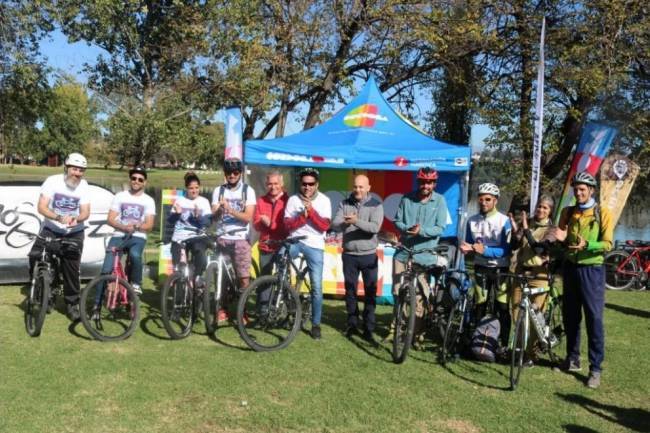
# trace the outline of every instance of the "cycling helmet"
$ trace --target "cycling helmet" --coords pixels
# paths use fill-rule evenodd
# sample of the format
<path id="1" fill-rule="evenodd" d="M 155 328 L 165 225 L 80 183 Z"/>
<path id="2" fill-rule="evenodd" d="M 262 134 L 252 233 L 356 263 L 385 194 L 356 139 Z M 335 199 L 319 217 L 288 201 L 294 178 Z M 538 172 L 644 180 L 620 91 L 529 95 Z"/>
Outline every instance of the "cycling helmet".
<path id="1" fill-rule="evenodd" d="M 318 182 L 319 178 L 319 172 L 316 168 L 307 167 L 301 169 L 298 174 L 298 178 L 300 179 L 305 176 L 310 176 L 314 177 Z"/>
<path id="2" fill-rule="evenodd" d="M 136 166 L 129 170 L 129 176 L 133 175 L 134 174 L 141 174 L 146 180 L 147 178 L 147 172 L 145 167 L 143 166 Z"/>
<path id="3" fill-rule="evenodd" d="M 418 170 L 417 175 L 417 179 L 424 180 L 437 180 L 438 178 L 438 172 L 434 169 L 430 167 L 423 167 Z"/>
<path id="4" fill-rule="evenodd" d="M 81 168 L 87 168 L 87 161 L 85 157 L 81 154 L 79 153 L 70 153 L 65 160 L 64 165 L 67 166 L 73 166 Z"/>
<path id="5" fill-rule="evenodd" d="M 485 194 L 489 194 L 494 196 L 498 198 L 500 194 L 500 192 L 499 188 L 495 185 L 491 183 L 482 183 L 478 188 L 478 194 L 480 195 Z"/>
<path id="6" fill-rule="evenodd" d="M 243 164 L 241 160 L 237 158 L 232 158 L 224 160 L 223 167 L 225 172 L 227 173 L 231 173 L 235 171 L 239 171 L 239 172 L 243 171 Z"/>
<path id="7" fill-rule="evenodd" d="M 571 186 L 575 186 L 577 184 L 584 184 L 589 186 L 596 187 L 597 183 L 595 179 L 592 175 L 585 171 L 577 173 L 572 177 Z"/>

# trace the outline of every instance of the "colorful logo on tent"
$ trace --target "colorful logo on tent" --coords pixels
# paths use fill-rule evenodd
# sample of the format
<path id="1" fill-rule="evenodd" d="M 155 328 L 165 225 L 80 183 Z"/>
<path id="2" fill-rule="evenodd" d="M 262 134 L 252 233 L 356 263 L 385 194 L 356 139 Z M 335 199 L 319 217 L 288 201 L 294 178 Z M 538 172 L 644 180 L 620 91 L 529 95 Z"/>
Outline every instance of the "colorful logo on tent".
<path id="1" fill-rule="evenodd" d="M 378 114 L 378 107 L 373 104 L 363 104 L 347 113 L 344 117 L 344 124 L 351 127 L 374 127 L 377 121 L 388 122 L 388 117 Z"/>
<path id="2" fill-rule="evenodd" d="M 404 167 L 408 165 L 409 164 L 409 160 L 404 157 L 400 157 L 402 156 L 395 158 L 394 163 L 397 167 Z"/>

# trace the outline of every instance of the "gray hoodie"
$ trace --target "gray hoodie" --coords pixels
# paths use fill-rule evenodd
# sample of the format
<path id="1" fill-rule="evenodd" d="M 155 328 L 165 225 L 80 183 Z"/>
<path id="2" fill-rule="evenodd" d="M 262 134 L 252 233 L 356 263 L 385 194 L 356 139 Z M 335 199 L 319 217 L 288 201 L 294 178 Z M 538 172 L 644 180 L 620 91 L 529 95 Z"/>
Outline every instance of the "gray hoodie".
<path id="1" fill-rule="evenodd" d="M 382 203 L 370 194 L 360 201 L 356 200 L 352 194 L 339 204 L 335 217 L 332 223 L 332 229 L 343 232 L 343 247 L 344 253 L 354 255 L 362 255 L 375 254 L 378 244 L 377 235 L 383 222 L 384 214 Z M 356 213 L 358 217 L 356 224 L 346 224 L 343 216 Z"/>

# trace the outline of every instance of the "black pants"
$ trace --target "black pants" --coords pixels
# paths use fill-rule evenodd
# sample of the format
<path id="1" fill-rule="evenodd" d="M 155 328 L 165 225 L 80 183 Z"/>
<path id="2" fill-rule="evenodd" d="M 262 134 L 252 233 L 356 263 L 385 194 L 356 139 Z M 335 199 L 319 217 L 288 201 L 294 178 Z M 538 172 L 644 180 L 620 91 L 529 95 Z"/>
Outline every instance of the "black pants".
<path id="1" fill-rule="evenodd" d="M 187 262 L 191 261 L 194 267 L 194 275 L 201 275 L 207 266 L 207 260 L 205 252 L 208 245 L 208 240 L 202 239 L 195 240 L 191 240 L 186 243 L 186 250 L 190 255 Z M 176 265 L 179 263 L 181 255 L 181 244 L 172 241 L 171 250 L 173 264 Z"/>
<path id="2" fill-rule="evenodd" d="M 267 252 L 259 251 L 259 260 L 260 276 L 271 275 L 273 270 L 273 259 L 276 253 L 274 252 Z"/>
<path id="3" fill-rule="evenodd" d="M 364 283 L 364 291 L 365 295 L 363 315 L 364 326 L 366 331 L 373 332 L 375 328 L 375 318 L 376 298 L 378 271 L 378 259 L 376 254 L 362 255 L 353 255 L 345 253 L 342 256 L 344 278 L 345 280 L 345 290 L 346 308 L 348 316 L 347 324 L 351 327 L 356 327 L 359 315 L 357 299 L 357 285 L 360 272 Z"/>
<path id="4" fill-rule="evenodd" d="M 494 291 L 494 305 L 487 305 L 488 302 L 477 306 L 477 319 L 481 318 L 488 312 L 487 309 L 494 307 L 493 312 L 499 320 L 500 326 L 500 335 L 499 340 L 502 347 L 508 347 L 511 328 L 511 320 L 509 302 L 500 302 L 496 299 L 498 294 L 503 291 L 503 287 L 505 280 L 504 278 L 497 278 L 497 270 L 500 273 L 507 273 L 509 268 L 505 267 L 498 268 L 477 265 L 474 267 L 476 283 L 485 289 L 489 296 L 490 291 Z"/>
<path id="5" fill-rule="evenodd" d="M 80 263 L 85 235 L 83 230 L 71 234 L 63 235 L 57 233 L 47 228 L 43 228 L 40 233 L 41 236 L 59 239 L 63 238 L 74 242 L 75 246 L 66 245 L 62 245 L 60 250 L 55 253 L 60 258 L 60 267 L 59 271 L 63 282 L 64 295 L 65 303 L 69 305 L 75 305 L 79 303 L 80 283 Z M 29 260 L 30 275 L 32 275 L 33 269 L 41 254 L 46 245 L 45 241 L 37 238 L 28 254 Z"/>

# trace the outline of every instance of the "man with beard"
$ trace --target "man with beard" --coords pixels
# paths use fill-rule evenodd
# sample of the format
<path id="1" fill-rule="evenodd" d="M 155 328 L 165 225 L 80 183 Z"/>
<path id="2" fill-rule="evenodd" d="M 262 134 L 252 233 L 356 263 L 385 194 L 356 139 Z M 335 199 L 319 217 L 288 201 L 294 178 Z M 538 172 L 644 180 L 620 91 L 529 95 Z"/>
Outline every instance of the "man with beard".
<path id="1" fill-rule="evenodd" d="M 148 232 L 153 228 L 156 211 L 154 199 L 144 192 L 147 181 L 147 173 L 144 167 L 138 166 L 129 171 L 130 188 L 116 194 L 111 204 L 107 220 L 108 224 L 116 230 L 107 245 L 107 250 L 120 245 L 125 241 L 125 237 L 131 235 L 123 246 L 128 252 L 130 263 L 130 270 L 129 281 L 138 295 L 142 294 L 142 255 Z M 102 274 L 110 274 L 113 266 L 113 253 L 107 253 L 102 268 Z"/>
<path id="2" fill-rule="evenodd" d="M 73 322 L 79 320 L 80 263 L 84 239 L 84 221 L 90 217 L 90 195 L 87 181 L 83 179 L 87 166 L 87 159 L 79 153 L 71 153 L 65 160 L 63 174 L 53 175 L 47 178 L 41 187 L 37 210 L 44 218 L 40 237 L 59 239 L 64 239 L 71 241 L 62 246 L 60 271 L 63 279 L 64 295 L 68 318 Z M 45 245 L 45 241 L 37 238 L 29 254 L 30 274 Z"/>
<path id="3" fill-rule="evenodd" d="M 299 193 L 290 197 L 286 205 L 284 217 L 285 226 L 291 237 L 306 236 L 306 238 L 293 245 L 291 249 L 291 256 L 295 257 L 301 252 L 305 258 L 309 271 L 311 289 L 312 311 L 312 322 L 311 337 L 317 340 L 321 338 L 321 330 L 320 326 L 322 309 L 322 279 L 325 242 L 325 234 L 330 224 L 332 211 L 330 199 L 325 194 L 318 192 L 319 172 L 314 168 L 304 168 L 298 173 L 299 187 Z"/>
<path id="4" fill-rule="evenodd" d="M 358 333 L 359 308 L 357 302 L 357 285 L 360 272 L 364 283 L 363 338 L 374 346 L 376 343 L 372 334 L 375 328 L 375 312 L 378 271 L 378 263 L 377 250 L 378 242 L 377 235 L 383 222 L 384 215 L 382 202 L 369 195 L 370 187 L 368 176 L 359 175 L 354 178 L 353 191 L 348 198 L 342 201 L 339 205 L 332 225 L 334 229 L 343 232 L 343 253 L 342 257 L 345 286 L 346 307 L 348 316 L 345 335 L 349 338 Z"/>
<path id="5" fill-rule="evenodd" d="M 438 172 L 430 167 L 424 167 L 419 169 L 417 173 L 418 189 L 405 195 L 400 201 L 394 223 L 396 227 L 400 232 L 400 240 L 403 245 L 416 251 L 435 248 L 448 223 L 449 218 L 447 205 L 444 196 L 434 191 L 439 177 Z M 400 292 L 399 275 L 406 270 L 407 251 L 398 250 L 393 260 L 393 296 Z M 438 256 L 428 253 L 415 253 L 414 262 L 427 268 L 437 263 Z M 422 320 L 424 313 L 423 303 L 418 294 L 416 309 L 416 333 L 421 334 Z M 428 284 L 427 280 L 423 281 L 419 278 L 421 284 Z"/>

